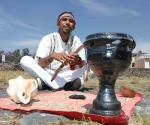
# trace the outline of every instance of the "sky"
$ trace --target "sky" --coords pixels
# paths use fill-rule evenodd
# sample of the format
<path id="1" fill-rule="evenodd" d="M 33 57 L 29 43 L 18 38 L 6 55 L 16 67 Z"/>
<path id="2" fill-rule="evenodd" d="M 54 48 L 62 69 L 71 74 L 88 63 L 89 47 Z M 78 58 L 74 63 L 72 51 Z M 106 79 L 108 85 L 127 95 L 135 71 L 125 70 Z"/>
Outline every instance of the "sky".
<path id="1" fill-rule="evenodd" d="M 35 53 L 38 45 L 42 37 L 50 33 L 57 31 L 56 20 L 58 15 L 63 11 L 71 11 L 75 15 L 76 23 L 77 21 L 76 27 L 73 34 L 78 36 L 84 43 L 86 36 L 94 33 L 105 32 L 116 32 L 125 33 L 131 35 L 134 39 L 136 43 L 136 47 L 133 51 L 141 51 L 146 53 L 150 53 L 150 0 L 0 0 L 0 50 L 9 51 L 13 51 L 17 49 L 29 48 L 30 53 Z"/>

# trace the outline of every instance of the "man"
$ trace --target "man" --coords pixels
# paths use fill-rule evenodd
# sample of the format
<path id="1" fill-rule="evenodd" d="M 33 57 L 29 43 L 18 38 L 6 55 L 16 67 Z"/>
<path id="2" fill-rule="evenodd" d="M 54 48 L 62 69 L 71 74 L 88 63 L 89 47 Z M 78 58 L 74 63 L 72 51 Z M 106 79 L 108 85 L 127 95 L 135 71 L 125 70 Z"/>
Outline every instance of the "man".
<path id="1" fill-rule="evenodd" d="M 38 82 L 38 88 L 41 89 L 49 88 L 52 89 L 60 89 L 71 90 L 75 90 L 79 89 L 84 81 L 83 77 L 84 73 L 84 68 L 83 64 L 78 64 L 80 65 L 78 69 L 72 70 L 70 69 L 70 65 L 75 64 L 77 64 L 79 60 L 81 60 L 85 61 L 85 52 L 83 48 L 79 53 L 74 53 L 78 47 L 79 48 L 82 44 L 82 43 L 78 37 L 71 34 L 72 32 L 75 28 L 76 23 L 74 15 L 70 12 L 65 11 L 58 16 L 57 20 L 58 32 L 55 32 L 47 35 L 43 37 L 39 45 L 35 56 L 35 60 L 29 56 L 25 56 L 21 59 L 20 63 L 23 69 L 34 77 L 36 77 Z M 52 82 L 52 78 L 57 69 L 61 64 L 64 64 L 64 66 L 53 81 Z"/>

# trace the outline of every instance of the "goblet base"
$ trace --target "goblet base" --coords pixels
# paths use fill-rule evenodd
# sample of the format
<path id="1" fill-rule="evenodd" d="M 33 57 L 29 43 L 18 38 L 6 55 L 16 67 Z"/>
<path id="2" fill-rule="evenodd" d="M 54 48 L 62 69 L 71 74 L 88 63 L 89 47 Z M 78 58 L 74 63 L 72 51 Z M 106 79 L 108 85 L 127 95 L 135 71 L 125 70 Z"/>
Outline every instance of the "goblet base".
<path id="1" fill-rule="evenodd" d="M 122 111 L 121 110 L 117 110 L 113 111 L 114 110 L 110 111 L 112 110 L 104 110 L 92 108 L 91 110 L 90 108 L 90 113 L 95 114 L 106 116 L 115 116 L 120 115 Z"/>
<path id="2" fill-rule="evenodd" d="M 103 79 L 101 82 L 101 84 L 102 82 L 101 87 L 98 93 L 96 98 L 93 102 L 93 106 L 91 110 L 90 109 L 90 113 L 103 115 L 108 116 L 112 116 L 119 115 L 121 112 L 121 103 L 117 100 L 114 89 L 114 83 L 111 83 L 110 85 L 110 80 Z"/>

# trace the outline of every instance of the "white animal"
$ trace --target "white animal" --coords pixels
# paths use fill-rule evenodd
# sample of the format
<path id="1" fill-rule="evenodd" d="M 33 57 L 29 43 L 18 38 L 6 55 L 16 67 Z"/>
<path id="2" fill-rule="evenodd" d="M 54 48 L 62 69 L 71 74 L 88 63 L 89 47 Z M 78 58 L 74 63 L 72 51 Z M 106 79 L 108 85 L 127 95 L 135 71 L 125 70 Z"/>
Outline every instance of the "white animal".
<path id="1" fill-rule="evenodd" d="M 20 76 L 15 79 L 10 79 L 9 82 L 9 86 L 6 91 L 7 91 L 8 94 L 15 103 L 19 103 L 28 104 L 31 100 L 32 99 L 37 95 L 37 91 L 38 85 L 36 80 L 34 79 L 24 79 L 24 78 Z"/>

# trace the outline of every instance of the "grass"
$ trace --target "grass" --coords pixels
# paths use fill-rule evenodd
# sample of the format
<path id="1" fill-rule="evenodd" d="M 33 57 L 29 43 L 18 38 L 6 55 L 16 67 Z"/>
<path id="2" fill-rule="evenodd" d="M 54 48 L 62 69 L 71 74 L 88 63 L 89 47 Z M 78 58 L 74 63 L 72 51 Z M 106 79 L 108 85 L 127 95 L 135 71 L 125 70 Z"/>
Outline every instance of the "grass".
<path id="1" fill-rule="evenodd" d="M 118 91 L 121 86 L 127 86 L 136 91 L 141 92 L 144 96 L 145 97 L 150 97 L 150 78 L 144 78 L 132 77 L 128 77 L 120 76 L 117 80 L 115 86 L 116 91 Z M 0 71 L 0 84 L 1 86 L 6 85 L 8 85 L 8 80 L 11 79 L 18 77 L 20 75 L 24 77 L 25 78 L 33 78 L 30 75 L 24 72 L 20 71 Z M 129 125 L 150 125 L 150 118 L 149 118 L 138 113 L 134 113 L 131 120 L 129 121 Z M 89 120 L 88 121 L 86 120 L 79 121 L 75 120 L 69 120 L 71 121 L 63 122 L 58 123 L 58 125 L 102 125 L 99 123 L 93 122 Z M 99 90 L 99 86 L 98 81 L 96 78 L 92 78 L 94 79 L 89 80 L 84 84 L 85 86 L 95 88 L 96 92 Z"/>
<path id="2" fill-rule="evenodd" d="M 139 113 L 134 113 L 131 120 L 129 121 L 129 125 L 150 125 L 150 119 L 146 116 L 144 116 Z"/>
<path id="3" fill-rule="evenodd" d="M 0 71 L 0 85 L 7 85 L 8 84 L 8 80 L 11 79 L 17 78 L 19 75 L 23 76 L 25 78 L 32 78 L 30 75 L 22 71 Z"/>
<path id="4" fill-rule="evenodd" d="M 90 121 L 82 121 L 72 120 L 74 121 L 64 122 L 66 123 L 62 122 L 57 125 L 102 125 L 102 124 Z"/>

